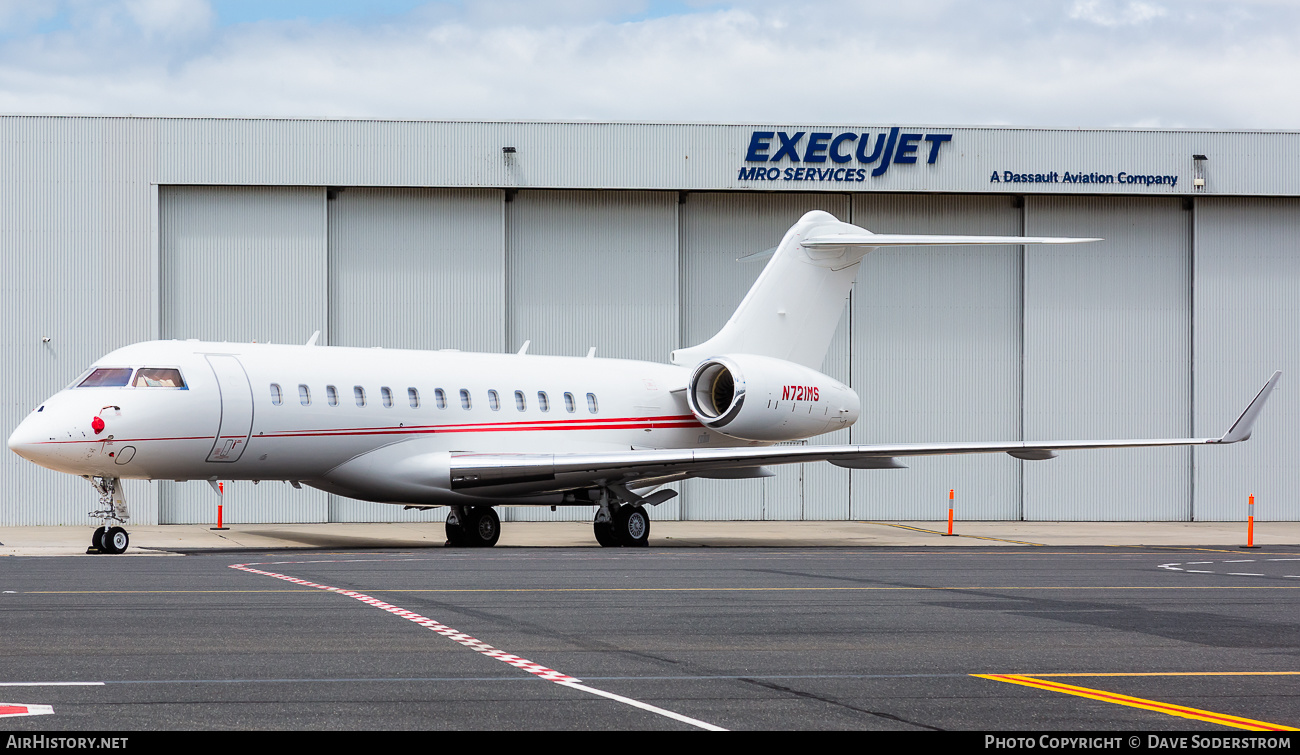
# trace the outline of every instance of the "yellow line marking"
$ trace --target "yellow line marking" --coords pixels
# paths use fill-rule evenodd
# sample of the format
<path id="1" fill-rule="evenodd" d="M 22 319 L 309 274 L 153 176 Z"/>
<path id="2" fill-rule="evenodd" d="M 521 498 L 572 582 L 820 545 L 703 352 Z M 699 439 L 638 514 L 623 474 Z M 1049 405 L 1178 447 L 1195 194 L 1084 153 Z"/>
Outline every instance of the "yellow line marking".
<path id="1" fill-rule="evenodd" d="M 1135 591 L 1229 590 L 1233 591 L 1256 590 L 1300 590 L 1300 584 L 1238 586 L 1219 585 L 1199 586 L 1020 586 L 914 587 L 714 587 L 699 588 L 679 587 L 649 588 L 412 588 L 376 588 L 358 587 L 353 589 L 368 592 L 421 593 L 583 593 L 694 592 L 843 592 L 920 591 L 1075 591 L 1098 590 Z M 298 593 L 312 588 L 275 590 L 108 590 L 22 591 L 14 594 L 37 595 L 122 594 L 223 594 Z"/>
<path id="2" fill-rule="evenodd" d="M 1051 673 L 1043 674 L 1035 673 L 1018 675 L 1029 677 L 1039 678 L 1056 677 L 1170 677 L 1193 676 L 1275 676 L 1300 675 L 1300 671 L 1260 671 L 1258 672 L 1119 672 L 1097 673 Z"/>
<path id="3" fill-rule="evenodd" d="M 1042 689 L 1162 713 L 1173 716 L 1202 721 L 1253 731 L 1295 731 L 1300 730 L 1292 727 L 1151 700 L 1095 689 L 1064 684 L 1017 674 L 975 674 L 971 676 Z"/>

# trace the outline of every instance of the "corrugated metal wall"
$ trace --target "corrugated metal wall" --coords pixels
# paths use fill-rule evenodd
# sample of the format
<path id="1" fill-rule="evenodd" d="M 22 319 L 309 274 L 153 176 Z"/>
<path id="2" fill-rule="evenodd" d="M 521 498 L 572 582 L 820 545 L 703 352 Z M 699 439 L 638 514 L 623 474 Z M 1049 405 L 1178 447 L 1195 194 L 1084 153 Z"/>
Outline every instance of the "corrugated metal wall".
<path id="1" fill-rule="evenodd" d="M 1191 213 L 1175 198 L 1030 197 L 1026 201 L 1026 234 L 1101 237 L 1105 240 L 1078 247 L 1027 246 L 1025 271 L 1024 430 L 1026 439 L 1190 437 L 1191 430 Z M 1077 451 L 1048 462 L 1024 462 L 1024 518 L 1030 520 L 1187 520 L 1191 513 L 1191 451 L 1187 448 Z"/>
<path id="2" fill-rule="evenodd" d="M 77 377 L 93 360 L 113 349 L 153 336 L 154 277 L 149 253 L 152 233 L 148 176 L 154 168 L 153 130 L 120 121 L 35 118 L 0 118 L 0 302 L 0 385 L 5 386 L 0 404 L 0 425 L 5 436 L 48 397 Z M 90 522 L 85 513 L 94 507 L 95 495 L 86 481 L 38 467 L 5 450 L 0 456 L 0 523 L 11 525 L 47 525 Z M 131 481 L 124 486 L 135 523 L 156 524 L 156 485 Z"/>
<path id="3" fill-rule="evenodd" d="M 863 400 L 862 417 L 851 430 L 854 443 L 1020 439 L 1022 263 L 1019 247 L 954 247 L 879 250 L 864 258 L 853 300 L 853 386 Z M 905 459 L 911 469 L 852 472 L 852 519 L 945 519 L 949 490 L 957 490 L 959 516 L 964 519 L 1019 519 L 1021 463 L 1003 454 Z M 876 232 L 1019 235 L 1022 211 L 1006 196 L 855 195 L 852 222 Z"/>
<path id="4" fill-rule="evenodd" d="M 725 320 L 763 263 L 735 264 L 731 258 L 770 246 L 803 210 L 820 207 L 877 231 L 1100 234 L 1108 241 L 1082 248 L 889 251 L 869 256 L 824 370 L 855 385 L 865 402 L 853 440 L 1219 434 L 1273 369 L 1295 370 L 1298 201 L 1261 196 L 1298 193 L 1296 134 L 959 128 L 937 164 L 894 167 L 879 180 L 851 186 L 812 182 L 755 185 L 735 178 L 753 129 L 809 131 L 803 126 L 394 122 L 0 116 L 1 377 L 9 387 L 0 417 L 9 428 L 96 358 L 117 347 L 156 336 L 301 341 L 320 328 L 329 342 L 512 350 L 531 337 L 534 352 L 665 358 L 672 347 L 698 342 Z M 1295 519 L 1285 495 L 1286 473 L 1297 449 L 1300 403 L 1283 384 L 1250 444 L 1226 449 L 1091 452 L 1030 464 L 999 456 L 916 460 L 911 470 L 849 473 L 823 465 L 786 469 L 772 481 L 689 482 L 682 497 L 655 510 L 655 518 L 940 518 L 951 487 L 963 518 L 1096 519 L 1239 519 L 1246 494 L 1259 494 L 1261 519 Z M 9 454 L 0 463 L 3 524 L 82 523 L 94 497 L 83 481 L 49 472 Z M 1060 184 L 1008 185 L 991 182 L 991 170 L 1026 170 L 1053 161 L 1074 168 L 1179 174 L 1179 186 L 1123 187 L 1132 197 L 1030 196 L 1022 208 L 995 192 L 1064 193 Z M 236 520 L 407 517 L 386 507 L 338 502 L 331 508 L 306 491 L 236 485 L 226 499 Z M 217 501 L 203 484 L 174 487 L 127 482 L 135 522 L 209 521 Z M 1194 153 L 1210 155 L 1194 212 L 1182 208 Z M 379 296 L 433 313 L 419 322 L 373 304 Z M 432 275 L 455 260 L 452 277 Z M 968 194 L 884 194 L 898 190 Z M 791 195 L 752 191 L 788 187 Z M 245 516 L 240 500 L 259 502 Z"/>
<path id="5" fill-rule="evenodd" d="M 351 188 L 330 192 L 328 245 L 329 329 L 326 341 L 330 345 L 422 349 L 454 348 L 469 351 L 500 351 L 504 346 L 505 325 L 504 272 L 504 192 L 495 190 L 395 189 Z M 419 511 L 330 496 L 328 521 L 442 521 L 446 510 Z"/>
<path id="6" fill-rule="evenodd" d="M 1196 448 L 1195 520 L 1244 520 L 1248 495 L 1255 494 L 1257 519 L 1295 521 L 1300 515 L 1295 503 L 1295 470 L 1300 454 L 1300 310 L 1300 199 L 1208 198 L 1196 200 L 1195 434 L 1215 437 L 1224 432 L 1274 369 L 1286 373 L 1248 443 L 1224 448 Z"/>
<path id="7" fill-rule="evenodd" d="M 847 220 L 849 208 L 848 195 L 689 193 L 681 206 L 681 297 L 682 331 L 680 346 L 696 345 L 714 335 L 727 321 L 765 266 L 767 258 L 738 263 L 736 258 L 774 247 L 793 223 L 806 212 L 819 208 Z M 839 519 L 847 518 L 848 471 L 827 464 L 778 466 L 776 478 L 764 480 L 689 480 L 681 483 L 681 518 L 702 520 Z M 822 371 L 848 384 L 848 323 L 845 317 L 832 343 Z M 819 443 L 847 443 L 847 430 L 814 439 Z"/>
<path id="8" fill-rule="evenodd" d="M 677 277 L 677 194 L 665 192 L 558 192 L 522 191 L 507 204 L 508 345 L 511 351 L 531 340 L 529 353 L 582 356 L 594 345 L 599 356 L 664 362 L 675 345 L 678 322 L 676 298 Z M 550 510 L 530 507 L 505 510 L 511 520 L 555 519 L 586 520 L 592 516 L 587 508 Z M 658 517 L 672 516 L 672 509 L 661 505 Z"/>
<path id="9" fill-rule="evenodd" d="M 324 188 L 208 187 L 163 187 L 159 197 L 161 274 L 161 337 L 240 342 L 302 343 L 328 323 L 327 293 L 326 194 Z M 297 490 L 278 482 L 259 484 L 226 482 L 225 517 L 234 522 L 323 521 L 327 518 L 326 494 L 310 489 Z M 205 482 L 160 482 L 159 516 L 161 523 L 200 523 L 214 520 L 217 498 Z"/>

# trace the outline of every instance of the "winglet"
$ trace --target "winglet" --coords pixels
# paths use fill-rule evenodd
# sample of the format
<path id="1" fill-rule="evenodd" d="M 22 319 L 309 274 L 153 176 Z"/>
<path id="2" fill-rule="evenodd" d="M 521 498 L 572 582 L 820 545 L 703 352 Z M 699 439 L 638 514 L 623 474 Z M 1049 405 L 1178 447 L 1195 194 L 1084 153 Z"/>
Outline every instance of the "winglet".
<path id="1" fill-rule="evenodd" d="M 1216 442 L 1221 443 L 1233 443 L 1248 440 L 1251 436 L 1253 426 L 1267 399 L 1275 387 L 1281 375 L 1281 371 L 1276 371 L 1266 383 L 1231 428 Z"/>
<path id="2" fill-rule="evenodd" d="M 317 329 L 305 345 L 308 346 L 315 346 L 320 335 L 321 335 L 321 331 Z"/>

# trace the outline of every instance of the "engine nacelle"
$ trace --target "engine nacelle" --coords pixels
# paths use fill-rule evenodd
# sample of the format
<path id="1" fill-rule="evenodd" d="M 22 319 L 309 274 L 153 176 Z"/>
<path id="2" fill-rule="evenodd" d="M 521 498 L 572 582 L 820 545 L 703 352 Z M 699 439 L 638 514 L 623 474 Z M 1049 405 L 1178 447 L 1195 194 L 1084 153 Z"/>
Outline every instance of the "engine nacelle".
<path id="1" fill-rule="evenodd" d="M 828 376 L 798 364 L 774 358 L 749 354 L 732 354 L 709 358 L 696 368 L 688 384 L 687 395 L 689 405 L 696 418 L 709 429 L 734 438 L 756 441 L 779 441 L 805 438 L 848 427 L 859 417 L 860 401 L 853 389 Z"/>

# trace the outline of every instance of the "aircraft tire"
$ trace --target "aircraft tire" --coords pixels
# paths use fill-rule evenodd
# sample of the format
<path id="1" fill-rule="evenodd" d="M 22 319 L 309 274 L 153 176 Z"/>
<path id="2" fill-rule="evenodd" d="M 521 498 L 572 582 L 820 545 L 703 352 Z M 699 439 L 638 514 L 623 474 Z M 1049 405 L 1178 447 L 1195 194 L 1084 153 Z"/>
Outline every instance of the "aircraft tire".
<path id="1" fill-rule="evenodd" d="M 474 507 L 468 512 L 465 533 L 466 544 L 476 547 L 492 547 L 498 542 L 501 530 L 499 517 L 491 506 Z"/>
<path id="2" fill-rule="evenodd" d="M 616 547 L 622 544 L 615 533 L 614 524 L 611 522 L 593 522 L 593 527 L 596 540 L 603 547 Z"/>
<path id="3" fill-rule="evenodd" d="M 111 554 L 120 554 L 125 552 L 129 545 L 129 535 L 126 530 L 120 527 L 112 527 L 106 531 L 102 537 L 103 547 L 104 551 Z"/>
<path id="4" fill-rule="evenodd" d="M 623 546 L 632 547 L 648 547 L 648 538 L 650 530 L 650 520 L 647 512 L 641 506 L 622 506 L 615 518 L 615 533 Z"/>
<path id="5" fill-rule="evenodd" d="M 92 538 L 91 548 L 102 552 L 106 552 L 102 539 L 107 530 L 107 527 L 102 526 L 93 531 Z"/>
<path id="6" fill-rule="evenodd" d="M 449 521 L 445 523 L 445 529 L 448 547 L 460 547 L 467 544 L 463 526 L 459 524 L 454 524 Z"/>

